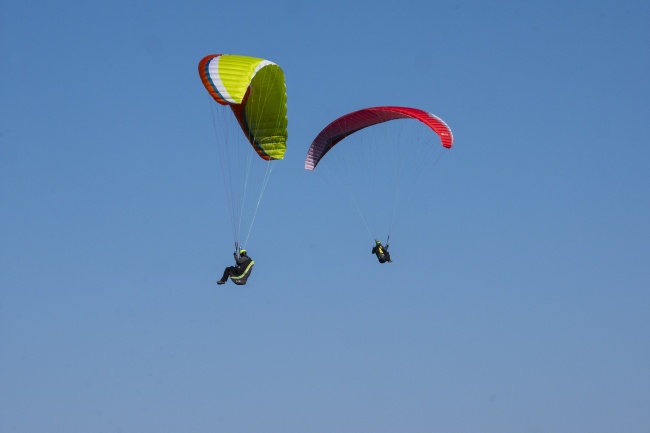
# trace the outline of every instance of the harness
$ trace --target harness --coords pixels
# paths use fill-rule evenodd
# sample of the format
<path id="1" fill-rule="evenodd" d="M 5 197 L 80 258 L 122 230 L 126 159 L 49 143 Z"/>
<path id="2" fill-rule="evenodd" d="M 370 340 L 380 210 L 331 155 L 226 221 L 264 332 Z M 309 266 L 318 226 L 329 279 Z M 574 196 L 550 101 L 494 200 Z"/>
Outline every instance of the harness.
<path id="1" fill-rule="evenodd" d="M 250 260 L 249 264 L 247 266 L 242 273 L 242 274 L 237 276 L 231 275 L 231 279 L 234 283 L 238 285 L 242 285 L 246 284 L 248 277 L 249 277 L 252 270 L 254 264 L 254 260 Z"/>

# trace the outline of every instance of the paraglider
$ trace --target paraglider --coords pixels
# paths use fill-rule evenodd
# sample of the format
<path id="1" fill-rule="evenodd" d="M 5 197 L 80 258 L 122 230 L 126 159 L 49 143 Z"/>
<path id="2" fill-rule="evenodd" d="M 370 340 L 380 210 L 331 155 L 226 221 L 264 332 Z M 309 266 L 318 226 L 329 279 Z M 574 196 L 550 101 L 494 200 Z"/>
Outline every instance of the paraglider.
<path id="1" fill-rule="evenodd" d="M 202 83 L 212 97 L 212 111 L 215 131 L 218 136 L 217 147 L 235 248 L 235 256 L 245 250 L 265 191 L 275 164 L 284 158 L 288 133 L 286 85 L 282 69 L 275 63 L 261 58 L 224 54 L 214 54 L 205 57 L 199 62 L 198 70 Z M 252 268 L 252 260 L 243 278 L 230 278 L 238 284 L 245 284 Z"/>
<path id="2" fill-rule="evenodd" d="M 325 164 L 327 182 L 340 183 L 344 190 L 348 192 L 356 209 L 373 240 L 373 252 L 380 263 L 392 262 L 388 250 L 388 242 L 384 247 L 379 240 L 378 232 L 386 232 L 389 238 L 397 216 L 405 208 L 409 209 L 408 200 L 421 185 L 429 182 L 418 183 L 418 179 L 425 173 L 429 173 L 442 155 L 438 149 L 450 149 L 453 144 L 453 134 L 448 125 L 439 117 L 421 109 L 396 106 L 379 106 L 358 110 L 341 116 L 323 128 L 311 143 L 305 161 L 305 169 L 311 171 Z"/>
<path id="3" fill-rule="evenodd" d="M 384 247 L 381 242 L 382 241 L 376 240 L 374 245 L 371 251 L 372 254 L 375 254 L 380 264 L 381 263 L 392 262 L 390 255 L 388 251 L 389 246 L 388 242 Z"/>
<path id="4" fill-rule="evenodd" d="M 254 261 L 249 257 L 246 250 L 243 249 L 239 251 L 239 257 L 235 251 L 233 254 L 236 264 L 235 266 L 226 267 L 222 277 L 217 283 L 219 285 L 225 284 L 229 276 L 233 282 L 238 285 L 245 285 L 254 265 Z"/>

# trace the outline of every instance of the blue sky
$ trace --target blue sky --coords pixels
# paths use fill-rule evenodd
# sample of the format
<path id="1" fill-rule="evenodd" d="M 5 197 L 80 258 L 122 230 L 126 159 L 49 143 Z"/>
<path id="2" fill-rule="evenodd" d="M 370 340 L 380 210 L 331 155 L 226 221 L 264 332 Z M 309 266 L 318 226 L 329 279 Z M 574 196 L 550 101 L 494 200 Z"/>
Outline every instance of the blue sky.
<path id="1" fill-rule="evenodd" d="M 215 2 L 66 2 L 66 8 L 52 2 L 8 0 L 0 13 L 0 425 L 2 432 L 387 432 L 647 432 L 650 427 L 649 269 L 650 169 L 648 148 L 650 4 L 640 1 L 445 1 Z M 369 253 L 368 235 L 352 209 L 302 165 L 308 146 L 323 126 L 346 112 L 374 105 L 409 105 L 439 114 L 454 130 L 455 144 L 433 173 L 433 184 L 419 185 L 417 208 L 390 238 L 394 264 L 381 267 Z M 196 68 L 200 58 L 215 52 L 270 58 L 285 70 L 288 96 L 289 140 L 285 161 L 274 170 L 249 249 L 257 265 L 247 287 L 214 283 L 231 259 L 232 245 L 209 108 Z"/>

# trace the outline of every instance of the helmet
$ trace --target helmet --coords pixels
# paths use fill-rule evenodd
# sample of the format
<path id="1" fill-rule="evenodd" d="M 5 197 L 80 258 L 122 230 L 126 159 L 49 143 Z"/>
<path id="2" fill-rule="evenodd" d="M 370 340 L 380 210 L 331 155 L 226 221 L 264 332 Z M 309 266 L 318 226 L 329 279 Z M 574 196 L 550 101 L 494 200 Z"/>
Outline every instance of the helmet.
<path id="1" fill-rule="evenodd" d="M 377 245 L 381 245 L 381 243 L 378 239 L 376 242 Z"/>
<path id="2" fill-rule="evenodd" d="M 240 255 L 246 255 L 247 251 L 245 249 L 241 249 L 239 252 Z"/>

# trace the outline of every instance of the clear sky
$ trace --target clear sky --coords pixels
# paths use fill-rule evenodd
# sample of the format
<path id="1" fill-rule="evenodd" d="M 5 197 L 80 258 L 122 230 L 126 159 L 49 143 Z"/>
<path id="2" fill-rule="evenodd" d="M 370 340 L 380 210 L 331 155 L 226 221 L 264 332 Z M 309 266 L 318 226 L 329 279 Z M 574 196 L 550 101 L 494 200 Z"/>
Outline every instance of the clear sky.
<path id="1" fill-rule="evenodd" d="M 83 1 L 5 0 L 0 8 L 0 431 L 15 433 L 191 433 L 291 433 L 648 432 L 650 428 L 650 149 L 650 4 L 646 1 L 359 1 Z M 341 198 L 302 166 L 309 143 L 327 123 L 346 112 L 374 105 L 409 105 L 439 114 L 454 131 L 455 145 L 435 168 L 432 182 L 418 186 L 416 206 L 390 238 L 394 263 L 380 266 L 370 252 L 369 238 L 358 217 Z M 287 75 L 289 138 L 286 159 L 275 168 L 248 248 L 257 264 L 247 287 L 214 284 L 232 258 L 232 243 L 207 96 L 196 71 L 201 58 L 216 52 L 264 57 L 279 64 Z"/>

